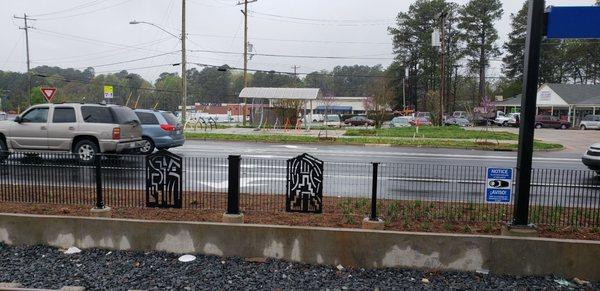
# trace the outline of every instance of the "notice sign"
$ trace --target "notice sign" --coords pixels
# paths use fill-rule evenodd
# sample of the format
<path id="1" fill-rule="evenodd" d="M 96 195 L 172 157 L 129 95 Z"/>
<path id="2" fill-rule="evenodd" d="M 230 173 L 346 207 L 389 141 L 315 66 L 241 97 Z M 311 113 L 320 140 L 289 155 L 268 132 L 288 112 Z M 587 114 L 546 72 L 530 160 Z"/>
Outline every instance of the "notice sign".
<path id="1" fill-rule="evenodd" d="M 112 99 L 113 97 L 113 86 L 104 85 L 104 98 L 107 99 Z"/>
<path id="2" fill-rule="evenodd" d="M 513 169 L 509 168 L 487 168 L 485 196 L 486 203 L 510 203 L 511 199 L 512 185 Z"/>

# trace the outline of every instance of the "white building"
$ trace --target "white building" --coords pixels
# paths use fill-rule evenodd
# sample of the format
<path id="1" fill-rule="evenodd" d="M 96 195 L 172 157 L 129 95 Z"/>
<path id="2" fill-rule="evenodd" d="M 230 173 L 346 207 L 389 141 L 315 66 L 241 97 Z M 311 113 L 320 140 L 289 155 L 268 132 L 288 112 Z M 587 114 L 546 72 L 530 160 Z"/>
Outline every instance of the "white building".
<path id="1" fill-rule="evenodd" d="M 592 114 L 600 114 L 600 85 L 574 84 L 552 84 L 544 84 L 538 89 L 536 115 L 553 115 L 567 120 L 577 125 L 584 116 Z M 514 96 L 516 97 L 494 102 L 497 109 L 506 112 L 520 111 L 521 103 L 521 95 Z"/>

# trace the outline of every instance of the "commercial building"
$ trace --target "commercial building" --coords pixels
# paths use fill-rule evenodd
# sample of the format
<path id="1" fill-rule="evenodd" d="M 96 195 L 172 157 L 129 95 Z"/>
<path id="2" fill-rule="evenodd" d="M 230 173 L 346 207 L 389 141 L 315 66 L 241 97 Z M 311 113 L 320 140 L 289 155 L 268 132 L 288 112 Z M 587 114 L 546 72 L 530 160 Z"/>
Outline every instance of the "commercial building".
<path id="1" fill-rule="evenodd" d="M 578 124 L 584 116 L 592 114 L 600 114 L 600 85 L 576 84 L 555 84 L 549 83 L 541 85 L 537 93 L 537 104 L 536 113 L 539 115 L 552 115 L 571 122 L 574 124 Z M 517 96 L 504 100 L 498 100 L 494 103 L 497 109 L 506 112 L 520 112 L 522 95 Z"/>

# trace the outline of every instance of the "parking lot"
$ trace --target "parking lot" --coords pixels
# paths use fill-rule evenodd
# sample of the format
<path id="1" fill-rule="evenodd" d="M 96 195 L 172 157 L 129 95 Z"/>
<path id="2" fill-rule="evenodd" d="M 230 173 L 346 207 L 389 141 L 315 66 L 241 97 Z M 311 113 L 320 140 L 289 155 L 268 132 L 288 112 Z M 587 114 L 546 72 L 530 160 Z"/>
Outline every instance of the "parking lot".
<path id="1" fill-rule="evenodd" d="M 548 142 L 561 144 L 565 147 L 564 152 L 571 153 L 579 153 L 583 154 L 592 143 L 600 143 L 600 130 L 587 130 L 585 131 L 573 129 L 569 130 L 545 129 L 535 129 L 535 139 L 542 140 Z M 504 131 L 518 134 L 519 128 L 505 127 L 492 126 L 488 129 L 495 131 Z M 483 130 L 485 127 L 465 127 L 469 130 Z"/>

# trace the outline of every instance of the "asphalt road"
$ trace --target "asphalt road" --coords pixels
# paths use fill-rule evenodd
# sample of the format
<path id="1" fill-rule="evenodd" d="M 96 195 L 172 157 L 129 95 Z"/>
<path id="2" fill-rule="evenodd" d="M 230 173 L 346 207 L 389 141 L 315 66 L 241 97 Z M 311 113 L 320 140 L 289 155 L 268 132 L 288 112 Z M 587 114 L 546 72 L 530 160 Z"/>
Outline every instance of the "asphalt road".
<path id="1" fill-rule="evenodd" d="M 308 153 L 325 161 L 324 194 L 328 196 L 351 197 L 370 197 L 372 178 L 372 162 L 380 162 L 378 185 L 379 197 L 384 198 L 408 200 L 469 202 L 484 203 L 485 167 L 516 167 L 516 152 L 493 152 L 469 150 L 327 145 L 297 145 L 201 141 L 188 141 L 185 146 L 171 150 L 184 157 L 184 191 L 227 192 L 227 155 L 242 155 L 241 190 L 247 194 L 285 194 L 286 160 L 302 153 Z M 534 156 L 534 172 L 532 194 L 532 202 L 539 205 L 586 206 L 600 207 L 600 182 L 594 173 L 586 170 L 577 154 L 565 152 L 536 152 Z M 4 171 L 0 181 L 9 184 L 47 184 L 67 186 L 76 183 L 94 187 L 93 168 L 84 169 L 67 160 L 37 159 L 25 159 L 14 156 L 10 161 L 10 173 Z M 103 181 L 107 187 L 143 190 L 145 184 L 142 157 L 105 162 Z"/>

